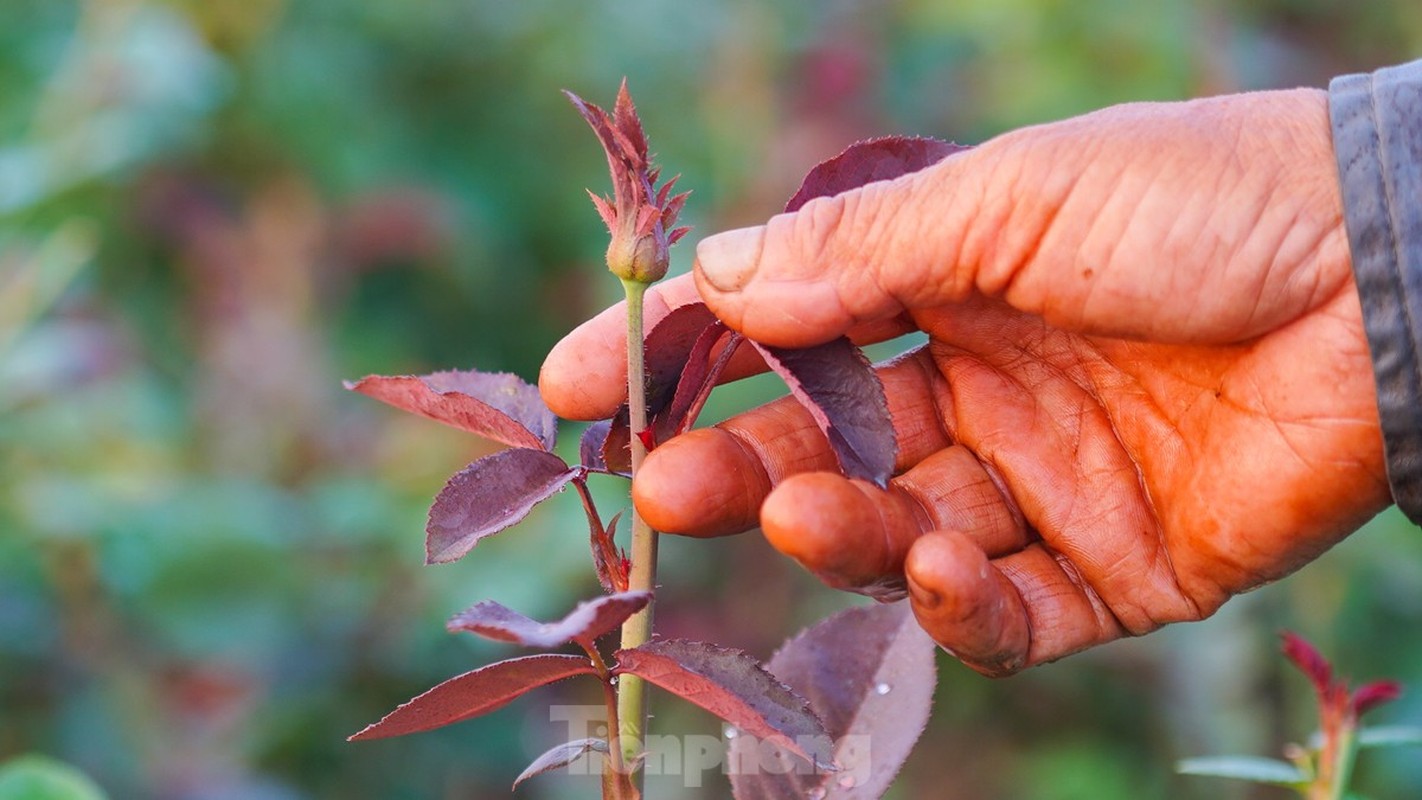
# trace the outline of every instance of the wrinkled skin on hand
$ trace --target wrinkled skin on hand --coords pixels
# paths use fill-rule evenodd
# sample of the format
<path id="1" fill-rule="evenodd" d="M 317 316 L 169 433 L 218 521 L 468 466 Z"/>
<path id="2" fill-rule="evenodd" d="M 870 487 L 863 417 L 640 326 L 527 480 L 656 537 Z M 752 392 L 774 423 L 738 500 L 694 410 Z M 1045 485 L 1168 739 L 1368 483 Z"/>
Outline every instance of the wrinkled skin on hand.
<path id="1" fill-rule="evenodd" d="M 1371 369 L 1344 229 L 1323 92 L 1297 90 L 1221 97 L 1187 103 L 1130 105 L 1008 134 L 916 174 L 814 202 L 761 226 L 713 236 L 700 243 L 695 274 L 663 285 L 650 310 L 702 298 L 732 327 L 766 343 L 802 347 L 846 332 L 862 343 L 922 329 L 929 344 L 881 368 L 901 452 L 889 491 L 843 478 L 808 414 L 787 398 L 668 442 L 651 455 L 633 493 L 650 524 L 667 532 L 711 537 L 761 526 L 772 544 L 835 587 L 863 589 L 906 581 L 917 620 L 939 643 L 981 673 L 1000 675 L 1172 622 L 1206 618 L 1231 596 L 1284 576 L 1325 551 L 1389 503 Z M 561 416 L 605 417 L 624 395 L 620 307 L 579 327 L 550 354 L 540 382 L 546 401 Z M 736 375 L 757 368 L 743 358 Z"/>

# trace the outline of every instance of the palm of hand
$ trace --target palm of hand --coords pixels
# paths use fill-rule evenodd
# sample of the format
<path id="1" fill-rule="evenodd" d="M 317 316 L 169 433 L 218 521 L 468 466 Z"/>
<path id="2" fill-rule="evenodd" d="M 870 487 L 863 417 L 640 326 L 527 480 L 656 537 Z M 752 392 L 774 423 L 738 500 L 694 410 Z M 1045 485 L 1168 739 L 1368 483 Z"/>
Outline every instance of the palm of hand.
<path id="1" fill-rule="evenodd" d="M 898 428 L 910 466 L 900 479 L 920 502 L 934 494 L 920 487 L 979 486 L 969 500 L 950 492 L 925 509 L 932 529 L 952 531 L 979 546 L 1020 598 L 1007 615 L 974 611 L 984 601 L 967 590 L 948 604 L 937 596 L 928 605 L 947 609 L 948 621 L 924 619 L 925 626 L 949 647 L 964 636 L 1001 636 L 1018 626 L 1029 641 L 1024 664 L 1036 663 L 1127 634 L 1140 634 L 1170 622 L 1206 617 L 1230 596 L 1288 573 L 1336 542 L 1387 502 L 1366 350 L 1356 340 L 1356 299 L 1341 297 L 1248 344 L 1221 346 L 1160 345 L 1067 333 L 1000 304 L 984 300 L 915 314 L 914 323 L 931 335 L 930 345 L 893 369 L 917 374 L 913 381 L 890 380 Z M 921 594 L 951 593 L 963 556 L 936 542 L 907 557 Z M 1021 655 L 995 664 L 991 653 L 963 653 L 985 672 L 1016 668 Z"/>
<path id="2" fill-rule="evenodd" d="M 935 245 L 972 267 L 967 300 L 946 297 L 931 258 L 877 277 L 877 285 L 846 272 L 838 295 L 851 318 L 869 318 L 880 286 L 910 309 L 911 325 L 931 335 L 928 347 L 897 367 L 913 379 L 889 378 L 897 427 L 906 449 L 899 486 L 908 497 L 903 514 L 879 513 L 889 534 L 877 565 L 891 573 L 900 554 L 923 626 L 966 661 L 986 672 L 1008 671 L 1171 622 L 1206 617 L 1230 596 L 1291 572 L 1349 533 L 1388 502 L 1370 368 L 1333 185 L 1321 96 L 1300 92 L 1179 106 L 1119 108 L 1056 126 L 1059 134 L 1009 136 L 971 156 L 996 167 L 947 163 L 921 180 L 959 187 L 938 212 L 946 219 L 972 218 L 964 236 Z M 871 571 L 842 569 L 832 537 L 799 525 L 789 501 L 770 496 L 762 519 L 771 540 L 836 586 L 878 588 Z M 841 221 L 857 212 L 830 201 L 817 213 Z M 964 186 L 962 176 L 1004 174 L 1017 179 Z M 863 536 L 848 535 L 839 545 L 863 549 Z M 1261 107 L 1278 125 L 1257 127 Z M 808 500 L 813 493 L 789 489 L 792 499 Z"/>

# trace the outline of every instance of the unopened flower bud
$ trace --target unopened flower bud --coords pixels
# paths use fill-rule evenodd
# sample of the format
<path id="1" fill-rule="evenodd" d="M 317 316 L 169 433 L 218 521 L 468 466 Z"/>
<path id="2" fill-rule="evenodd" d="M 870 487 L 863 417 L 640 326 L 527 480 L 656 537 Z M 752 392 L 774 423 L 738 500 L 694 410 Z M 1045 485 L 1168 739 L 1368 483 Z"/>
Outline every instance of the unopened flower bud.
<path id="1" fill-rule="evenodd" d="M 589 193 L 611 236 L 607 257 L 608 268 L 621 279 L 650 284 L 663 277 L 668 270 L 670 246 L 687 233 L 689 228 L 673 228 L 689 193 L 671 194 L 676 177 L 655 188 L 661 171 L 651 165 L 646 138 L 624 79 L 612 114 L 570 93 L 566 94 L 597 135 L 607 155 L 614 191 L 612 199 Z"/>

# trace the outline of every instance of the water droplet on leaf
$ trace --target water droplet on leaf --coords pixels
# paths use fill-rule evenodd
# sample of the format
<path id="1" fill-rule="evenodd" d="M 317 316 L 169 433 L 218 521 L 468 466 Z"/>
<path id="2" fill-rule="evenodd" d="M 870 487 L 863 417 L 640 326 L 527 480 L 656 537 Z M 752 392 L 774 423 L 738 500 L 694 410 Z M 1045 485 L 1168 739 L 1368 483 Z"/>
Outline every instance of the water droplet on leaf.
<path id="1" fill-rule="evenodd" d="M 875 687 L 875 692 L 879 695 L 886 695 L 890 693 L 892 687 L 887 683 L 880 682 Z"/>

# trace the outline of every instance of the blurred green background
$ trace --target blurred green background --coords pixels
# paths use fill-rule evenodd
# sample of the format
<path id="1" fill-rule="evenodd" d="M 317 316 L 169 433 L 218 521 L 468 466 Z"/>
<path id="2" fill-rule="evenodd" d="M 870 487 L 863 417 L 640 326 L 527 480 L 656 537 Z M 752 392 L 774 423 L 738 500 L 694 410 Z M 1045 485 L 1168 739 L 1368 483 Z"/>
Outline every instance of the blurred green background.
<path id="1" fill-rule="evenodd" d="M 355 745 L 343 738 L 437 681 L 514 651 L 443 633 L 444 618 L 487 596 L 531 615 L 556 615 L 595 590 L 576 500 L 562 497 L 455 566 L 421 567 L 423 512 L 444 479 L 488 446 L 341 390 L 340 378 L 476 366 L 534 377 L 546 348 L 619 291 L 599 264 L 605 237 L 582 188 L 606 189 L 605 164 L 594 140 L 558 89 L 607 103 L 627 75 L 662 163 L 694 191 L 686 217 L 701 233 L 760 220 L 777 210 L 809 166 L 867 134 L 924 133 L 967 142 L 1115 102 L 1305 84 L 1422 56 L 1422 6 L 1412 0 L 1279 0 L 1180 2 L 1025 0 L 860 0 L 853 2 L 450 0 L 5 0 L 0 3 L 0 759 L 36 752 L 78 765 L 114 799 L 499 798 L 530 757 L 558 740 L 546 704 L 597 702 L 574 687 L 546 689 L 489 717 L 420 736 Z M 933 724 L 896 788 L 895 798 L 1276 798 L 1286 794 L 1171 774 L 1175 758 L 1219 752 L 1272 753 L 1311 730 L 1312 696 L 1276 654 L 1279 627 L 1303 631 L 1355 677 L 1400 677 L 1414 690 L 1374 720 L 1422 722 L 1422 535 L 1391 511 L 1299 575 L 1234 601 L 1214 620 L 1124 642 L 1004 681 L 987 681 L 945 659 Z M 730 542 L 666 542 L 661 630 L 769 653 L 781 638 L 852 598 L 827 592 L 749 535 Z M 1422 796 L 1422 754 L 1401 750 L 1364 756 L 1360 786 L 1376 799 Z M 714 721 L 661 698 L 658 732 L 715 733 Z M 557 775 L 521 787 L 527 798 L 594 797 L 591 783 Z M 700 790 L 653 779 L 652 798 L 727 798 L 725 780 L 711 773 Z M 753 381 L 721 392 L 718 414 L 778 393 L 774 382 Z"/>

